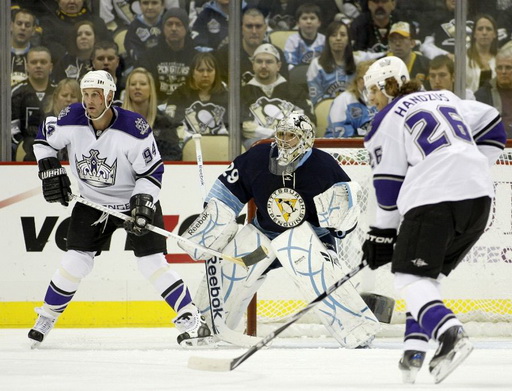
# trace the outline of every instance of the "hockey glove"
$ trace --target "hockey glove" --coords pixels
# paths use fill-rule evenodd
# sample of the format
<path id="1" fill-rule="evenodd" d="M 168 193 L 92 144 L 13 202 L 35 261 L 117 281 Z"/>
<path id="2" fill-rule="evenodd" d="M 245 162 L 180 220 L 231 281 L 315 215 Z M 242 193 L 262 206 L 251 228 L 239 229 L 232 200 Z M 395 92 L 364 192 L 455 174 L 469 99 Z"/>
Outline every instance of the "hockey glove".
<path id="1" fill-rule="evenodd" d="M 39 171 L 38 175 L 42 182 L 42 188 L 44 197 L 46 201 L 51 203 L 56 202 L 60 202 L 63 206 L 68 206 L 70 199 L 68 194 L 71 194 L 70 181 L 65 169 L 61 165 L 58 159 L 54 157 L 47 157 L 49 158 L 44 158 L 38 161 Z"/>
<path id="2" fill-rule="evenodd" d="M 126 220 L 124 223 L 124 227 L 126 231 L 137 236 L 141 236 L 146 234 L 149 232 L 146 226 L 152 223 L 154 218 L 156 208 L 153 202 L 153 197 L 148 194 L 136 194 L 130 198 L 130 207 L 132 220 Z"/>
<path id="3" fill-rule="evenodd" d="M 366 260 L 370 269 L 374 270 L 381 266 L 391 262 L 397 235 L 397 229 L 382 229 L 371 227 L 362 246 L 363 254 L 363 260 Z"/>

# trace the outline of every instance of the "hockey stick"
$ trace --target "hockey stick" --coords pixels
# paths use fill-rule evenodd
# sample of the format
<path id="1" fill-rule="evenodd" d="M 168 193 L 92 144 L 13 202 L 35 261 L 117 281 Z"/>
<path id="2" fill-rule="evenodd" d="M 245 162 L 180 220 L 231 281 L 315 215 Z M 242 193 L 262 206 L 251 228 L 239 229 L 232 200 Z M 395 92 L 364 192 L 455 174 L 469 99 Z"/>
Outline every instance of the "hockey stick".
<path id="1" fill-rule="evenodd" d="M 188 363 L 188 367 L 192 369 L 211 371 L 221 371 L 223 372 L 230 371 L 236 368 L 255 353 L 265 347 L 266 345 L 318 304 L 325 299 L 364 268 L 368 264 L 364 259 L 362 262 L 342 278 L 328 288 L 305 307 L 293 315 L 288 322 L 269 334 L 256 344 L 251 347 L 243 354 L 233 359 L 225 359 L 190 356 Z"/>
<path id="2" fill-rule="evenodd" d="M 224 322 L 225 315 L 224 308 L 224 302 L 221 290 L 221 279 L 218 274 L 221 267 L 219 257 L 213 257 L 205 261 L 205 270 L 206 282 L 210 307 L 210 312 L 212 327 L 216 337 L 223 341 L 239 346 L 249 347 L 258 342 L 258 338 L 243 334 L 230 329 Z M 201 142 L 201 134 L 195 133 L 192 137 L 195 143 L 196 157 L 199 181 L 203 202 L 205 201 L 207 196 L 204 178 L 204 169 Z"/>
<path id="3" fill-rule="evenodd" d="M 251 253 L 241 257 L 236 257 L 221 253 L 215 250 L 203 246 L 181 236 L 150 224 L 147 224 L 146 227 L 148 230 L 166 237 L 170 237 L 180 242 L 183 242 L 204 252 L 227 260 L 245 267 L 250 266 L 264 259 L 267 254 L 267 249 L 262 246 L 259 247 Z M 81 203 L 123 220 L 131 220 L 132 218 L 125 214 L 115 210 L 85 199 L 77 195 L 69 193 L 69 197 Z"/>

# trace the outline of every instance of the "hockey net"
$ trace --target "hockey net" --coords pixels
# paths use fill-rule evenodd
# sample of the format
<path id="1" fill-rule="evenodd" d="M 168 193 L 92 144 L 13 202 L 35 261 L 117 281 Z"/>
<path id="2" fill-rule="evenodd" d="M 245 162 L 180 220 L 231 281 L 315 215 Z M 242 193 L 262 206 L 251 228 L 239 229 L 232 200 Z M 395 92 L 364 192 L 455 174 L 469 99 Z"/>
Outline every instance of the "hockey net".
<path id="1" fill-rule="evenodd" d="M 486 231 L 461 264 L 443 283 L 443 296 L 447 305 L 455 312 L 470 334 L 482 336 L 512 336 L 512 298 L 510 285 L 512 280 L 512 176 L 509 167 L 512 163 L 512 149 L 507 148 L 493 168 L 493 173 L 496 195 Z M 342 259 L 352 268 L 359 264 L 362 256 L 361 247 L 375 208 L 375 204 L 368 155 L 362 144 L 362 140 L 316 139 L 315 146 L 332 154 L 341 164 L 352 180 L 358 181 L 363 189 L 363 200 L 362 211 L 357 229 L 341 242 L 339 253 Z M 260 289 L 248 312 L 248 331 L 254 332 L 257 327 L 258 335 L 264 335 L 307 304 L 301 297 L 301 293 L 288 278 L 285 271 L 280 268 L 269 273 L 265 282 Z M 405 303 L 395 293 L 389 264 L 375 271 L 365 269 L 352 279 L 359 292 L 371 292 L 395 298 L 396 302 L 391 324 L 383 325 L 382 336 L 398 336 L 402 334 L 405 321 Z M 310 311 L 295 325 L 288 329 L 284 336 L 311 336 L 315 337 L 327 335 L 313 311 Z"/>

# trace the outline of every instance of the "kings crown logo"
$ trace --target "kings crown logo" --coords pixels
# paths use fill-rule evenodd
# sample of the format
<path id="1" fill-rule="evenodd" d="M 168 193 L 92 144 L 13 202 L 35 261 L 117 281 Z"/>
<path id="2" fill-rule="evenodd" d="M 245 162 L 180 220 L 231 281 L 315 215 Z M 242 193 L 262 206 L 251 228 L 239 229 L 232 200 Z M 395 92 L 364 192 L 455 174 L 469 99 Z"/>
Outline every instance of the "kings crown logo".
<path id="1" fill-rule="evenodd" d="M 83 159 L 81 160 L 76 159 L 76 167 L 79 178 L 90 185 L 96 187 L 107 187 L 115 184 L 115 180 L 117 168 L 117 160 L 110 166 L 106 164 L 106 158 L 104 159 L 98 157 L 100 151 L 94 150 L 90 150 L 90 156 L 88 157 L 82 155 Z"/>

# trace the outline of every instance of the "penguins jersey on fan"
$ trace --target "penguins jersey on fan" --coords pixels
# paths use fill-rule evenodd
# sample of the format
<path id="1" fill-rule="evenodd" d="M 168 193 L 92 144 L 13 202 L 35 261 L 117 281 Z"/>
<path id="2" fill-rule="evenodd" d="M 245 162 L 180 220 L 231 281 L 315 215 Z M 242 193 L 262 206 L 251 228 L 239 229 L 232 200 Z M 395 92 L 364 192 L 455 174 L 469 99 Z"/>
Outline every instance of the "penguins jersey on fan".
<path id="1" fill-rule="evenodd" d="M 118 107 L 111 107 L 114 113 L 113 122 L 103 131 L 96 131 L 87 117 L 81 103 L 75 103 L 61 111 L 58 117 L 48 117 L 41 127 L 34 143 L 34 151 L 38 161 L 43 158 L 57 156 L 57 151 L 66 147 L 68 152 L 70 168 L 78 183 L 80 195 L 89 200 L 122 211 L 129 211 L 129 202 L 132 195 L 140 193 L 151 194 L 156 203 L 160 191 L 164 166 L 150 126 L 141 115 Z"/>
<path id="2" fill-rule="evenodd" d="M 476 101 L 462 100 L 451 92 L 443 90 L 413 93 L 394 100 L 375 116 L 371 129 L 365 138 L 365 147 L 369 151 L 378 206 L 374 226 L 380 228 L 397 228 L 401 216 L 411 209 L 419 206 L 447 201 L 456 201 L 493 195 L 493 185 L 490 174 L 490 169 L 505 146 L 506 138 L 503 125 L 499 113 L 495 108 Z"/>
<path id="3" fill-rule="evenodd" d="M 232 208 L 237 216 L 246 203 L 253 197 L 257 208 L 256 224 L 268 233 L 281 233 L 306 221 L 313 225 L 319 237 L 328 233 L 327 229 L 319 229 L 319 223 L 313 197 L 324 192 L 338 182 L 346 182 L 351 180 L 332 156 L 325 152 L 314 148 L 302 158 L 301 163 L 291 175 L 275 175 L 270 172 L 269 167 L 271 144 L 261 144 L 250 148 L 247 152 L 237 157 L 216 181 L 207 197 L 207 201 L 211 198 L 216 198 Z M 277 147 L 272 152 L 277 155 Z"/>

